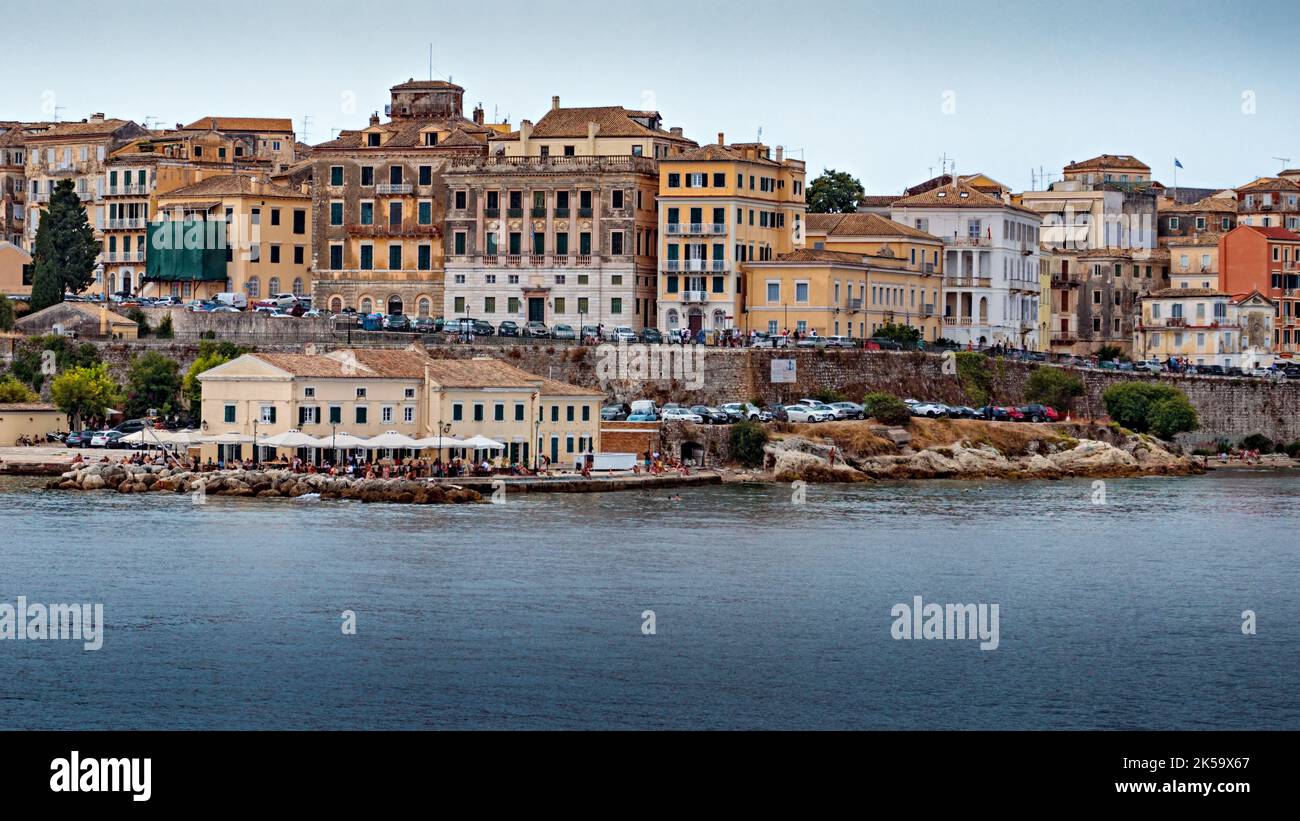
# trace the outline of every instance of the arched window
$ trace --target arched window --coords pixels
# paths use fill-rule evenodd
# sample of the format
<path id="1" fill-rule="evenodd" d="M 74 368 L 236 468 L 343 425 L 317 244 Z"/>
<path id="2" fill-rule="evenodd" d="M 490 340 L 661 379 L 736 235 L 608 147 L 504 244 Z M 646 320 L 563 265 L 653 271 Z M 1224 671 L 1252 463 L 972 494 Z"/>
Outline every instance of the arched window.
<path id="1" fill-rule="evenodd" d="M 269 279 L 269 284 L 268 295 L 274 295 L 280 292 L 280 278 L 274 276 Z"/>
<path id="2" fill-rule="evenodd" d="M 676 328 L 679 323 L 679 316 L 677 310 L 669 310 L 667 313 L 667 324 L 669 328 Z"/>
<path id="3" fill-rule="evenodd" d="M 296 296 L 302 296 L 304 293 L 304 283 L 301 277 L 294 278 L 292 293 Z"/>
<path id="4" fill-rule="evenodd" d="M 256 275 L 248 278 L 245 287 L 247 296 L 252 299 L 256 299 L 260 298 L 261 291 L 260 286 L 260 279 Z"/>
<path id="5" fill-rule="evenodd" d="M 713 314 L 713 328 L 721 329 L 726 327 L 726 313 L 722 310 L 715 310 Z"/>
<path id="6" fill-rule="evenodd" d="M 331 313 L 340 313 L 343 308 L 343 299 L 339 296 L 333 296 L 330 300 L 330 309 Z"/>
<path id="7" fill-rule="evenodd" d="M 981 297 L 979 304 L 979 319 L 982 324 L 987 323 L 988 319 L 988 299 L 985 297 Z"/>
<path id="8" fill-rule="evenodd" d="M 430 315 L 431 301 L 428 297 L 423 297 L 419 299 L 418 306 L 418 315 L 421 317 L 426 317 Z"/>
<path id="9" fill-rule="evenodd" d="M 361 313 L 368 314 L 372 312 L 373 302 L 371 298 L 367 296 L 363 296 L 359 303 L 359 309 Z"/>

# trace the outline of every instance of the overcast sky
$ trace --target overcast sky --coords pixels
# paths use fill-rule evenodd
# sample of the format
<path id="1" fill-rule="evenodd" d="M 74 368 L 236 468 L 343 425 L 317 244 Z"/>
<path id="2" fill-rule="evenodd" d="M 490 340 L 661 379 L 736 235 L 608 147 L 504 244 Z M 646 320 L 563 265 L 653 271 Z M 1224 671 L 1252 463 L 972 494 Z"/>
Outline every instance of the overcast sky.
<path id="1" fill-rule="evenodd" d="M 66 0 L 56 8 L 36 3 L 9 4 L 4 11 L 6 83 L 0 84 L 0 119 L 65 119 L 80 119 L 92 112 L 168 125 L 208 115 L 285 116 L 312 144 L 331 138 L 336 129 L 361 127 L 396 82 L 429 76 L 429 43 L 433 45 L 433 75 L 466 87 L 466 115 L 476 101 L 512 121 L 541 118 L 556 93 L 566 105 L 619 105 L 660 110 L 666 126 L 680 125 L 695 140 L 750 141 L 757 137 L 807 158 L 810 175 L 831 167 L 854 173 L 871 193 L 893 193 L 938 172 L 941 154 L 954 158 L 959 174 L 980 170 L 1019 190 L 1031 187 L 1031 168 L 1059 175 L 1062 164 L 1102 153 L 1131 153 L 1150 165 L 1156 178 L 1172 186 L 1174 157 L 1182 161 L 1179 185 L 1226 188 L 1281 169 L 1280 156 L 1300 166 L 1300 76 L 1294 44 L 1296 6 L 1279 1 L 1224 2 L 1131 0 L 1067 4 L 1043 2 L 844 2 L 840 1 L 723 3 L 513 2 L 225 0 L 220 4 Z"/>

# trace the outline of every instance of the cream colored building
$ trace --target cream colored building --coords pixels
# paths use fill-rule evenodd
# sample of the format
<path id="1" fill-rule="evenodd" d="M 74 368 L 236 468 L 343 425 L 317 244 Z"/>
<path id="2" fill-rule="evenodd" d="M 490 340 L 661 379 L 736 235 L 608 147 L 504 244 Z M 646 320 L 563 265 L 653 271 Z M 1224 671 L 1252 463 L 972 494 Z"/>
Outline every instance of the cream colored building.
<path id="1" fill-rule="evenodd" d="M 1258 292 L 1234 296 L 1214 288 L 1174 287 L 1153 292 L 1141 299 L 1140 318 L 1134 334 L 1133 357 L 1140 360 L 1158 360 L 1163 363 L 1172 357 L 1194 366 L 1213 365 L 1248 368 L 1269 366 L 1273 360 L 1273 327 L 1276 304 Z"/>
<path id="2" fill-rule="evenodd" d="M 0 239 L 0 296 L 17 296 L 21 295 L 30 296 L 32 285 L 24 276 L 24 268 L 32 263 L 32 258 L 30 254 L 20 247 L 12 243 Z"/>
<path id="3" fill-rule="evenodd" d="M 604 393 L 540 377 L 493 358 L 435 359 L 416 347 L 401 350 L 343 349 L 324 354 L 249 353 L 202 374 L 202 429 L 209 435 L 233 433 L 257 437 L 297 430 L 322 440 L 344 433 L 366 438 L 393 430 L 419 440 L 442 435 L 461 439 L 482 435 L 507 445 L 502 455 L 512 463 L 533 464 L 539 454 L 553 462 L 569 463 L 580 454 L 600 452 L 600 409 Z M 202 458 L 240 458 L 252 452 L 247 448 L 222 452 L 216 444 L 204 444 Z"/>
<path id="4" fill-rule="evenodd" d="M 0 403 L 0 447 L 13 446 L 21 435 L 43 442 L 46 433 L 69 431 L 68 416 L 53 405 L 38 403 Z"/>

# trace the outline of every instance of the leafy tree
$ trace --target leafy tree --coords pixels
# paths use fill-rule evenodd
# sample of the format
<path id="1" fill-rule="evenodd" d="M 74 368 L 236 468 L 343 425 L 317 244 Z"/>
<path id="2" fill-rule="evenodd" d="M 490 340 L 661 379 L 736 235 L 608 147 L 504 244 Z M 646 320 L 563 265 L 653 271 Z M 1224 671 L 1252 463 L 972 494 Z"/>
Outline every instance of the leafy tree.
<path id="1" fill-rule="evenodd" d="M 824 169 L 823 173 L 814 180 L 807 188 L 807 209 L 809 213 L 853 213 L 866 194 L 861 182 L 847 172 L 839 172 L 833 169 Z"/>
<path id="2" fill-rule="evenodd" d="M 69 178 L 58 182 L 51 197 L 49 209 L 41 217 L 36 236 L 33 257 L 34 270 L 31 303 L 33 310 L 39 310 L 62 301 L 65 292 L 79 293 L 87 288 L 92 281 L 96 257 L 101 250 L 87 218 L 86 211 Z"/>
<path id="3" fill-rule="evenodd" d="M 160 339 L 172 339 L 174 336 L 174 330 L 172 318 L 170 312 L 163 317 L 155 331 L 155 335 Z"/>
<path id="4" fill-rule="evenodd" d="M 768 434 L 765 428 L 751 421 L 742 421 L 734 424 L 730 431 L 729 438 L 730 450 L 735 460 L 749 467 L 756 467 L 762 465 L 764 460 L 764 447 L 768 440 Z"/>
<path id="5" fill-rule="evenodd" d="M 1242 447 L 1248 450 L 1257 450 L 1262 453 L 1271 453 L 1274 449 L 1274 442 L 1262 434 L 1257 433 L 1246 436 L 1241 443 Z"/>
<path id="6" fill-rule="evenodd" d="M 226 341 L 215 342 L 201 341 L 199 347 L 198 355 L 186 373 L 182 385 L 183 394 L 191 411 L 197 413 L 201 406 L 201 384 L 197 378 L 203 372 L 236 358 L 249 350 Z"/>
<path id="7" fill-rule="evenodd" d="M 1074 399 L 1084 393 L 1084 384 L 1078 377 L 1060 368 L 1040 366 L 1031 373 L 1026 383 L 1025 396 L 1029 402 L 1041 403 L 1060 410 L 1068 410 Z"/>
<path id="8" fill-rule="evenodd" d="M 916 349 L 922 335 L 920 329 L 904 324 L 887 322 L 876 331 L 875 336 L 887 338 L 900 344 L 906 349 Z"/>
<path id="9" fill-rule="evenodd" d="M 1195 414 L 1182 391 L 1168 385 L 1137 382 L 1123 382 L 1107 388 L 1102 397 L 1108 414 L 1113 421 L 1126 428 L 1141 433 L 1151 430 L 1151 414 L 1154 406 L 1169 400 L 1181 400 L 1191 412 L 1191 421 L 1195 426 Z M 1178 418 L 1176 408 L 1169 406 L 1166 410 L 1168 423 L 1173 424 Z"/>
<path id="10" fill-rule="evenodd" d="M 0 380 L 0 404 L 7 403 L 21 403 L 34 402 L 38 400 L 39 396 L 25 384 L 11 375 L 7 375 Z"/>
<path id="11" fill-rule="evenodd" d="M 1110 345 L 1104 345 L 1098 349 L 1097 356 L 1099 361 L 1110 361 L 1122 359 L 1123 353 L 1119 346 Z"/>
<path id="12" fill-rule="evenodd" d="M 1170 439 L 1178 433 L 1196 430 L 1199 424 L 1196 412 L 1185 396 L 1181 394 L 1157 401 L 1151 407 L 1148 414 L 1148 426 L 1151 433 L 1163 439 Z"/>
<path id="13" fill-rule="evenodd" d="M 157 352 L 150 351 L 134 359 L 131 364 L 126 388 L 125 409 L 128 416 L 142 416 L 152 408 L 165 415 L 174 412 L 181 386 L 181 378 L 177 362 Z"/>
<path id="14" fill-rule="evenodd" d="M 883 424 L 890 425 L 906 425 L 910 420 L 910 410 L 905 402 L 892 394 L 885 392 L 874 392 L 866 395 L 863 402 L 865 415 L 874 418 Z"/>
<path id="15" fill-rule="evenodd" d="M 126 313 L 126 317 L 137 324 L 137 332 L 139 338 L 148 337 L 152 330 L 148 322 L 147 317 L 142 309 L 137 307 L 133 307 Z"/>
<path id="16" fill-rule="evenodd" d="M 63 336 L 52 334 L 26 340 L 15 351 L 10 370 L 18 379 L 32 386 L 38 392 L 49 374 L 45 373 L 47 358 L 46 350 L 54 354 L 54 370 L 58 372 L 73 367 L 86 367 L 101 362 L 99 352 L 95 345 L 89 342 L 78 344 Z"/>
<path id="17" fill-rule="evenodd" d="M 955 354 L 955 362 L 958 376 L 964 392 L 975 406 L 984 406 L 992 400 L 992 382 L 988 367 L 989 358 L 985 354 L 974 351 L 960 351 Z"/>
<path id="18" fill-rule="evenodd" d="M 0 295 L 0 331 L 9 331 L 13 329 L 15 320 L 15 310 L 13 301 L 1 294 Z"/>
<path id="19" fill-rule="evenodd" d="M 119 388 L 109 375 L 107 365 L 101 363 L 93 366 L 73 368 L 57 376 L 51 384 L 51 398 L 55 405 L 71 417 L 74 430 L 78 429 L 83 418 L 102 418 L 104 410 L 122 401 Z"/>

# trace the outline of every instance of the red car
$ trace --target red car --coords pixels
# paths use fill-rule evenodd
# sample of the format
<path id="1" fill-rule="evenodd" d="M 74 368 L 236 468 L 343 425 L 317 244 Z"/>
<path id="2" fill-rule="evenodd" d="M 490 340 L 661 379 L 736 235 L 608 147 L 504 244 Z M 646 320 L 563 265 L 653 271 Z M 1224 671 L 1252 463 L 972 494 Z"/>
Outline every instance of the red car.
<path id="1" fill-rule="evenodd" d="M 1053 422 L 1057 421 L 1061 418 L 1059 412 L 1048 406 L 1037 404 L 1030 404 L 1014 409 L 1021 414 L 1021 419 L 1026 419 L 1031 422 Z"/>

